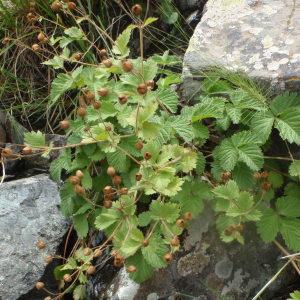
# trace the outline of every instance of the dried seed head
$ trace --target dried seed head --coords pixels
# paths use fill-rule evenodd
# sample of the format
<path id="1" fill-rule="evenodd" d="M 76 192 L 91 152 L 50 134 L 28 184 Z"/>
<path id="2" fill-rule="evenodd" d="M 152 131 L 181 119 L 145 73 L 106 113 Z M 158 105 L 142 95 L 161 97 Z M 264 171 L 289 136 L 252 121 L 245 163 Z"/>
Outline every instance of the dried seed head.
<path id="1" fill-rule="evenodd" d="M 42 282 L 37 282 L 35 286 L 37 290 L 40 290 L 44 288 L 45 286 L 46 285 Z"/>
<path id="2" fill-rule="evenodd" d="M 146 84 L 140 84 L 137 88 L 138 93 L 142 95 L 145 95 L 147 92 L 147 88 Z"/>
<path id="3" fill-rule="evenodd" d="M 179 219 L 176 221 L 176 225 L 181 228 L 184 228 L 185 227 L 185 223 L 183 219 Z"/>
<path id="4" fill-rule="evenodd" d="M 45 300 L 51 300 L 53 299 L 49 296 L 48 296 L 43 299 Z"/>
<path id="5" fill-rule="evenodd" d="M 142 174 L 138 173 L 135 175 L 136 181 L 141 181 L 142 178 Z"/>
<path id="6" fill-rule="evenodd" d="M 68 6 L 69 10 L 73 10 L 76 9 L 76 4 L 73 2 L 68 2 Z"/>
<path id="7" fill-rule="evenodd" d="M 105 49 L 101 49 L 100 52 L 100 56 L 105 57 L 107 56 L 107 50 Z"/>
<path id="8" fill-rule="evenodd" d="M 151 153 L 149 152 L 145 152 L 144 157 L 146 160 L 150 160 L 152 157 Z"/>
<path id="9" fill-rule="evenodd" d="M 142 12 L 142 6 L 139 4 L 135 4 L 132 8 L 132 13 L 136 16 L 140 16 Z"/>
<path id="10" fill-rule="evenodd" d="M 10 40 L 10 38 L 9 37 L 5 37 L 4 39 L 3 37 L 2 44 L 4 45 L 8 44 Z"/>
<path id="11" fill-rule="evenodd" d="M 113 184 L 116 185 L 116 186 L 121 184 L 122 180 L 122 179 L 119 175 L 115 175 L 112 180 Z"/>
<path id="12" fill-rule="evenodd" d="M 99 96 L 104 97 L 108 95 L 109 91 L 107 88 L 101 88 L 97 91 Z"/>
<path id="13" fill-rule="evenodd" d="M 122 68 L 124 71 L 125 72 L 131 72 L 133 69 L 133 63 L 129 60 L 125 60 L 123 61 L 122 62 Z"/>
<path id="14" fill-rule="evenodd" d="M 110 200 L 104 200 L 103 204 L 103 208 L 104 206 L 107 210 L 108 209 L 112 207 L 112 201 Z"/>
<path id="15" fill-rule="evenodd" d="M 88 91 L 85 93 L 85 97 L 88 103 L 92 103 L 90 102 L 94 101 L 95 97 L 95 95 L 92 91 Z"/>
<path id="16" fill-rule="evenodd" d="M 82 179 L 84 176 L 83 172 L 81 170 L 77 170 L 76 173 L 76 177 L 80 179 Z"/>
<path id="17" fill-rule="evenodd" d="M 46 38 L 45 34 L 42 32 L 40 32 L 37 37 L 38 41 L 40 42 L 44 42 L 44 41 Z"/>
<path id="18" fill-rule="evenodd" d="M 192 220 L 193 217 L 191 212 L 186 212 L 183 217 L 185 221 L 189 221 Z"/>
<path id="19" fill-rule="evenodd" d="M 46 243 L 42 240 L 39 240 L 36 245 L 38 249 L 42 250 L 43 249 L 46 247 Z"/>
<path id="20" fill-rule="evenodd" d="M 92 249 L 88 247 L 84 248 L 83 252 L 84 256 L 90 256 L 92 253 Z"/>
<path id="21" fill-rule="evenodd" d="M 111 166 L 110 165 L 107 169 L 107 174 L 112 177 L 113 176 L 116 174 L 115 168 Z"/>
<path id="22" fill-rule="evenodd" d="M 170 262 L 172 261 L 173 257 L 171 253 L 168 253 L 164 255 L 164 260 L 169 263 Z"/>
<path id="23" fill-rule="evenodd" d="M 74 60 L 79 61 L 80 61 L 82 57 L 82 53 L 78 52 L 76 53 L 74 53 L 72 57 L 73 57 Z"/>
<path id="24" fill-rule="evenodd" d="M 6 148 L 3 149 L 1 153 L 3 157 L 7 157 L 7 158 L 12 156 L 13 154 L 13 153 L 12 149 L 6 147 Z"/>
<path id="25" fill-rule="evenodd" d="M 102 62 L 106 68 L 108 68 L 112 67 L 112 61 L 110 59 L 106 59 L 102 61 Z"/>
<path id="26" fill-rule="evenodd" d="M 95 101 L 93 104 L 94 109 L 98 110 L 99 109 L 101 108 L 101 102 L 99 101 Z"/>
<path id="27" fill-rule="evenodd" d="M 145 239 L 143 242 L 143 246 L 146 247 L 149 245 L 149 240 Z"/>
<path id="28" fill-rule="evenodd" d="M 96 248 L 93 254 L 93 257 L 98 258 L 96 257 L 101 257 L 103 255 L 103 251 L 102 250 L 98 248 L 97 250 Z"/>
<path id="29" fill-rule="evenodd" d="M 261 174 L 261 178 L 267 179 L 269 176 L 269 172 L 267 171 L 263 171 Z"/>
<path id="30" fill-rule="evenodd" d="M 227 182 L 231 177 L 231 172 L 222 172 L 221 176 L 221 180 L 224 182 Z"/>
<path id="31" fill-rule="evenodd" d="M 85 194 L 85 190 L 81 185 L 77 184 L 76 186 L 75 184 L 74 190 L 76 194 L 80 195 L 84 195 Z"/>
<path id="32" fill-rule="evenodd" d="M 135 148 L 138 150 L 142 150 L 143 146 L 143 142 L 142 141 L 138 141 L 135 145 Z"/>
<path id="33" fill-rule="evenodd" d="M 70 274 L 66 274 L 63 276 L 63 280 L 68 283 L 72 282 L 72 276 Z"/>
<path id="34" fill-rule="evenodd" d="M 77 186 L 80 182 L 80 178 L 77 176 L 70 176 L 69 179 L 70 183 L 75 186 L 76 184 Z"/>
<path id="35" fill-rule="evenodd" d="M 27 146 L 23 148 L 22 152 L 24 155 L 28 155 L 32 154 L 33 150 L 31 147 Z"/>
<path id="36" fill-rule="evenodd" d="M 120 104 L 122 105 L 126 104 L 128 100 L 128 96 L 124 95 L 119 95 L 118 98 Z"/>
<path id="37" fill-rule="evenodd" d="M 129 273 L 133 273 L 137 271 L 137 268 L 133 265 L 131 265 L 127 267 L 127 272 Z"/>
<path id="38" fill-rule="evenodd" d="M 155 87 L 155 83 L 154 80 L 150 80 L 146 81 L 147 88 L 148 86 L 151 90 L 152 89 Z"/>
<path id="39" fill-rule="evenodd" d="M 128 193 L 128 188 L 124 187 L 122 188 L 121 188 L 119 192 L 121 196 L 122 195 L 127 195 Z"/>
<path id="40" fill-rule="evenodd" d="M 49 255 L 45 257 L 44 260 L 47 264 L 50 264 L 53 260 L 53 256 L 51 255 Z"/>
<path id="41" fill-rule="evenodd" d="M 68 129 L 70 126 L 70 122 L 68 120 L 64 120 L 60 122 L 60 128 L 64 130 Z"/>
<path id="42" fill-rule="evenodd" d="M 170 243 L 172 246 L 176 247 L 180 245 L 180 242 L 178 236 L 174 236 Z"/>
<path id="43" fill-rule="evenodd" d="M 107 132 L 111 132 L 112 131 L 112 127 L 110 125 L 106 125 L 105 128 L 105 129 Z"/>
<path id="44" fill-rule="evenodd" d="M 111 193 L 112 191 L 112 187 L 110 186 L 105 186 L 103 190 L 103 193 L 106 195 Z"/>
<path id="45" fill-rule="evenodd" d="M 77 110 L 77 115 L 81 117 L 85 117 L 87 113 L 86 108 L 82 107 L 79 107 Z"/>
<path id="46" fill-rule="evenodd" d="M 86 271 L 88 275 L 91 275 L 95 273 L 96 271 L 96 267 L 92 265 L 88 267 L 87 271 Z"/>
<path id="47" fill-rule="evenodd" d="M 37 52 L 41 50 L 40 46 L 37 44 L 33 44 L 31 47 L 32 51 Z"/>
<path id="48" fill-rule="evenodd" d="M 54 1 L 51 5 L 51 9 L 56 12 L 60 11 L 62 8 L 62 3 L 61 5 L 60 1 Z"/>
<path id="49" fill-rule="evenodd" d="M 271 183 L 267 181 L 264 181 L 261 186 L 261 189 L 267 192 L 268 191 L 271 189 Z"/>

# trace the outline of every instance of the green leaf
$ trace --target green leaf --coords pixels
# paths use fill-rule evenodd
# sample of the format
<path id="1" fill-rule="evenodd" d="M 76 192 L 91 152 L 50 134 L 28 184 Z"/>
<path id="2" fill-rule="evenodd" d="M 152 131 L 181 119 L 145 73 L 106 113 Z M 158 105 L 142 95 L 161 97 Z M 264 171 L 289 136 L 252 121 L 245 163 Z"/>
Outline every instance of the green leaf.
<path id="1" fill-rule="evenodd" d="M 214 157 L 220 162 L 221 166 L 224 170 L 229 171 L 233 170 L 238 161 L 239 157 L 238 151 L 237 150 L 230 139 L 224 139 L 226 140 L 222 141 L 220 146 L 218 146 L 214 152 Z"/>
<path id="2" fill-rule="evenodd" d="M 136 228 L 134 228 L 128 232 L 127 238 L 123 241 L 122 240 L 122 245 L 120 249 L 121 254 L 126 258 L 127 257 L 134 255 L 139 248 L 141 247 L 144 240 L 144 236 L 142 232 L 138 229 Z"/>
<path id="3" fill-rule="evenodd" d="M 29 146 L 38 148 L 39 147 L 45 147 L 46 143 L 45 138 L 45 134 L 39 131 L 35 132 L 34 131 L 30 132 L 26 132 L 24 135 L 24 140 L 25 144 Z"/>
<path id="4" fill-rule="evenodd" d="M 51 87 L 50 100 L 52 105 L 53 104 L 57 102 L 57 101 L 64 93 L 72 88 L 74 83 L 74 79 L 69 74 L 65 74 L 61 73 L 53 80 Z"/>
<path id="5" fill-rule="evenodd" d="M 86 299 L 86 289 L 85 285 L 77 285 L 74 290 L 73 293 L 73 299 L 76 300 L 82 300 Z"/>
<path id="6" fill-rule="evenodd" d="M 268 242 L 269 242 L 273 241 L 276 237 L 279 231 L 279 216 L 271 209 L 266 209 L 263 213 L 263 215 L 259 221 L 257 223 L 257 230 L 261 237 L 263 241 Z"/>
<path id="7" fill-rule="evenodd" d="M 149 225 L 152 220 L 151 215 L 149 211 L 145 211 L 147 212 L 144 212 L 140 214 L 139 214 L 138 218 L 138 222 L 139 226 L 144 227 Z"/>
<path id="8" fill-rule="evenodd" d="M 91 189 L 92 187 L 92 178 L 90 174 L 88 169 L 85 169 L 83 172 L 84 175 L 82 181 L 82 186 L 86 189 Z"/>
<path id="9" fill-rule="evenodd" d="M 130 52 L 130 50 L 128 46 L 133 28 L 132 26 L 129 26 L 119 35 L 115 42 L 115 43 L 112 48 L 113 53 L 123 58 L 128 56 Z"/>
<path id="10" fill-rule="evenodd" d="M 246 144 L 248 145 L 243 145 L 239 147 L 238 153 L 239 157 L 239 161 L 241 161 L 245 163 L 249 168 L 255 171 L 257 171 L 261 169 L 264 163 L 263 154 L 261 150 L 257 145 L 253 144 Z"/>
<path id="11" fill-rule="evenodd" d="M 64 60 L 63 58 L 58 56 L 54 56 L 53 58 L 48 60 L 42 63 L 45 65 L 51 66 L 55 69 L 62 69 L 64 66 Z"/>
<path id="12" fill-rule="evenodd" d="M 202 175 L 203 171 L 204 173 L 206 161 L 204 156 L 200 151 L 197 155 L 196 171 L 198 175 Z"/>
<path id="13" fill-rule="evenodd" d="M 300 176 L 300 160 L 294 160 L 291 164 L 289 168 L 289 174 L 292 176 Z"/>
<path id="14" fill-rule="evenodd" d="M 127 172 L 129 168 L 130 164 L 130 162 L 127 157 L 125 153 L 119 150 L 117 150 L 117 151 L 109 153 L 107 153 L 107 158 L 108 164 L 114 167 L 117 171 L 122 172 Z"/>
<path id="15" fill-rule="evenodd" d="M 277 116 L 282 112 L 289 108 L 293 107 L 300 106 L 300 98 L 298 93 L 294 93 L 286 92 L 278 96 L 272 101 L 271 106 L 270 106 L 273 113 Z"/>
<path id="16" fill-rule="evenodd" d="M 234 106 L 229 104 L 229 105 L 226 106 L 226 111 L 231 120 L 232 120 L 233 124 L 237 124 L 240 122 L 242 115 L 242 113 L 241 109 L 238 108 Z"/>
<path id="17" fill-rule="evenodd" d="M 147 263 L 147 262 L 143 256 L 143 255 L 140 249 L 135 255 L 128 258 L 127 258 L 125 263 L 127 267 L 131 265 L 135 266 L 137 268 L 136 272 L 130 273 L 129 275 L 131 279 L 138 283 L 141 283 L 146 280 L 152 277 L 154 269 L 151 265 Z"/>
<path id="18" fill-rule="evenodd" d="M 158 102 L 164 106 L 170 111 L 173 113 L 176 113 L 178 104 L 178 98 L 179 98 L 176 92 L 170 89 L 166 88 L 164 89 L 159 89 L 156 94 L 156 96 L 158 100 Z"/>
<path id="19" fill-rule="evenodd" d="M 280 222 L 280 231 L 285 242 L 289 248 L 290 249 L 294 251 L 299 251 L 300 249 L 300 219 L 296 219 L 282 218 Z"/>
<path id="20" fill-rule="evenodd" d="M 84 238 L 87 236 L 89 229 L 88 221 L 87 220 L 87 216 L 83 214 L 81 215 L 77 215 L 73 217 L 73 221 L 74 227 L 77 233 L 80 238 Z"/>
<path id="21" fill-rule="evenodd" d="M 300 291 L 294 291 L 294 292 L 290 294 L 290 296 L 291 298 L 286 299 L 289 300 L 300 300 Z"/>
<path id="22" fill-rule="evenodd" d="M 298 197 L 286 196 L 287 197 L 282 197 L 277 199 L 276 204 L 276 206 L 278 214 L 288 217 L 300 217 L 300 200 Z"/>
<path id="23" fill-rule="evenodd" d="M 280 174 L 276 172 L 272 171 L 269 172 L 268 180 L 272 185 L 272 186 L 274 189 L 279 188 L 283 185 L 284 181 L 283 176 Z"/>
<path id="24" fill-rule="evenodd" d="M 61 174 L 62 170 L 70 170 L 72 166 L 71 157 L 71 150 L 70 148 L 66 148 L 62 150 L 58 158 L 54 160 L 51 162 L 49 171 L 52 179 L 56 181 L 60 181 L 61 177 Z"/>
<path id="25" fill-rule="evenodd" d="M 233 179 L 241 189 L 247 189 L 252 188 L 255 182 L 253 175 L 253 173 L 249 167 L 246 164 L 242 163 L 238 163 L 232 172 L 232 177 Z"/>
<path id="26" fill-rule="evenodd" d="M 165 203 L 161 202 L 158 200 L 153 200 L 150 206 L 150 210 L 151 218 L 154 220 L 162 220 L 171 223 L 175 222 L 178 219 L 180 210 L 178 204 L 172 203 Z"/>
<path id="27" fill-rule="evenodd" d="M 191 125 L 190 120 L 185 116 L 181 116 L 175 116 L 170 118 L 168 122 L 168 123 L 176 132 L 181 138 L 188 142 L 192 140 L 194 138 L 194 134 L 193 129 Z"/>
<path id="28" fill-rule="evenodd" d="M 236 199 L 239 197 L 240 191 L 239 193 L 239 188 L 235 181 L 231 180 L 224 185 L 220 185 L 214 188 L 212 191 L 215 195 L 216 197 L 225 199 L 227 200 Z"/>
<path id="29" fill-rule="evenodd" d="M 100 215 L 97 216 L 95 221 L 95 225 L 97 229 L 102 230 L 106 229 L 114 224 L 119 221 L 122 215 L 120 214 L 122 213 L 115 209 L 114 208 L 108 209 L 103 208 Z"/>
<path id="30" fill-rule="evenodd" d="M 285 110 L 276 118 L 274 127 L 277 128 L 282 139 L 286 140 L 291 143 L 295 143 L 299 145 L 300 145 L 300 120 L 299 118 L 300 110 L 299 106 L 294 108 L 290 108 Z"/>
<path id="31" fill-rule="evenodd" d="M 203 200 L 211 198 L 210 189 L 207 183 L 200 180 L 194 180 L 192 181 L 187 181 L 182 185 L 182 189 L 175 197 L 171 198 L 171 200 L 179 203 L 181 207 L 181 212 L 183 213 L 187 212 L 191 212 L 194 217 L 203 211 L 204 205 Z"/>
<path id="32" fill-rule="evenodd" d="M 260 139 L 262 143 L 266 142 L 270 135 L 273 127 L 274 121 L 275 120 L 273 114 L 269 111 L 265 111 L 261 112 L 256 112 L 251 120 L 250 129 L 254 132 L 258 139 Z"/>
<path id="33" fill-rule="evenodd" d="M 154 17 L 150 17 L 148 18 L 144 21 L 144 27 L 149 25 L 157 21 L 159 19 Z"/>
<path id="34" fill-rule="evenodd" d="M 225 105 L 225 101 L 227 101 L 223 98 L 213 97 L 202 97 L 202 95 L 199 99 L 200 103 L 195 106 L 195 111 L 193 116 L 192 117 L 192 122 L 194 122 L 209 118 L 222 118 L 224 114 Z"/>
<path id="35" fill-rule="evenodd" d="M 149 242 L 148 246 L 142 248 L 141 250 L 144 258 L 147 262 L 150 265 L 155 268 L 161 268 L 166 267 L 166 263 L 164 259 L 164 255 L 168 252 L 168 247 L 164 244 L 164 240 L 158 235 L 156 234 L 152 234 L 149 240 Z"/>
<path id="36" fill-rule="evenodd" d="M 225 214 L 231 217 L 238 217 L 248 212 L 249 212 L 253 205 L 254 204 L 253 197 L 250 193 L 244 191 L 239 194 L 237 201 L 232 204 L 228 209 Z"/>
<path id="37" fill-rule="evenodd" d="M 70 37 L 74 39 L 82 39 L 84 38 L 84 34 L 80 28 L 74 26 L 72 27 L 71 27 L 65 30 L 64 33 Z"/>

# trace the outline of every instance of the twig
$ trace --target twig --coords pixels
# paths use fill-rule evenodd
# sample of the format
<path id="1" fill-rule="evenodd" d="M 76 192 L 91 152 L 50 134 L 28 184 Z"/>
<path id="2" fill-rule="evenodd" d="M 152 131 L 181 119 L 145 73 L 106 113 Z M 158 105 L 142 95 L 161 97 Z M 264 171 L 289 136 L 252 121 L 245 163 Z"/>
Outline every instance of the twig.
<path id="1" fill-rule="evenodd" d="M 2 175 L 0 183 L 0 185 L 4 182 L 5 176 L 5 166 L 3 160 L 1 160 L 2 170 Z"/>

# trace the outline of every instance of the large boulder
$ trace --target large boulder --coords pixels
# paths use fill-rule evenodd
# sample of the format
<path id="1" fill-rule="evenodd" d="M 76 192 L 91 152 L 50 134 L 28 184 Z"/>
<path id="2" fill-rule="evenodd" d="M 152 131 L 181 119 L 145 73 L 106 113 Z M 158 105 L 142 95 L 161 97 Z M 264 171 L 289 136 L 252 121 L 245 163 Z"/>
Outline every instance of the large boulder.
<path id="1" fill-rule="evenodd" d="M 62 238 L 66 231 L 68 224 L 64 217 L 60 213 L 58 207 L 60 200 L 57 185 L 45 175 L 40 175 L 5 183 L 0 186 L 0 277 L 0 299 L 11 300 L 16 300 L 20 296 L 26 293 L 33 288 L 35 284 L 43 275 L 45 268 L 44 257 L 49 254 L 53 254 L 56 252 L 58 245 L 62 242 Z M 36 243 L 40 240 L 46 241 L 46 248 L 41 251 L 37 248 Z"/>
<path id="2" fill-rule="evenodd" d="M 184 77 L 188 96 L 197 91 L 199 84 L 191 79 L 197 77 L 202 70 L 212 65 L 224 66 L 233 70 L 240 70 L 252 77 L 267 82 L 271 82 L 275 91 L 287 89 L 294 90 L 299 90 L 300 86 L 300 5 L 293 0 L 209 0 L 206 5 L 205 12 L 192 37 L 184 59 Z"/>

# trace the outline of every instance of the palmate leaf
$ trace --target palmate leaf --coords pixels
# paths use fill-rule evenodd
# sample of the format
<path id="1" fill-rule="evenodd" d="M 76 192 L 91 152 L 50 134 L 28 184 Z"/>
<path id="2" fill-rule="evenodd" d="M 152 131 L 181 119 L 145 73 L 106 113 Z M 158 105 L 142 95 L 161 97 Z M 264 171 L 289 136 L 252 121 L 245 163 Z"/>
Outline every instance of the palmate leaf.
<path id="1" fill-rule="evenodd" d="M 266 142 L 270 135 L 273 127 L 274 121 L 275 120 L 273 114 L 269 111 L 265 111 L 263 112 L 259 112 L 255 113 L 251 120 L 251 124 L 250 125 L 251 131 L 252 131 L 256 134 L 257 138 L 261 140 L 262 143 Z"/>
<path id="2" fill-rule="evenodd" d="M 232 176 L 234 180 L 238 185 L 241 189 L 247 189 L 252 188 L 255 182 L 253 175 L 253 171 L 245 164 L 243 163 L 238 163 L 232 172 Z"/>
<path id="3" fill-rule="evenodd" d="M 189 141 L 193 140 L 194 136 L 194 133 L 193 128 L 191 125 L 190 119 L 186 116 L 181 115 L 175 117 L 175 116 L 170 118 L 168 122 L 168 125 L 175 130 L 175 131 L 183 140 L 188 142 Z"/>
<path id="4" fill-rule="evenodd" d="M 80 238 L 84 238 L 86 237 L 88 233 L 89 227 L 87 219 L 87 216 L 84 214 L 80 214 L 82 215 L 77 215 L 73 217 L 73 221 L 74 227 L 77 233 L 77 234 Z"/>
<path id="5" fill-rule="evenodd" d="M 263 241 L 268 242 L 269 242 L 273 241 L 276 237 L 279 231 L 279 217 L 274 210 L 270 209 L 266 209 L 263 213 L 263 215 L 257 224 L 257 230 L 261 237 Z"/>
<path id="6" fill-rule="evenodd" d="M 288 196 L 284 197 L 282 197 L 277 199 L 276 204 L 276 208 L 278 213 L 281 215 L 288 217 L 300 217 L 300 201 L 298 197 Z"/>
<path id="7" fill-rule="evenodd" d="M 72 168 L 71 155 L 71 150 L 70 148 L 66 148 L 62 150 L 58 158 L 54 160 L 51 162 L 49 171 L 50 171 L 51 178 L 56 181 L 60 181 L 61 177 L 61 174 L 62 170 L 69 170 Z"/>
<path id="8" fill-rule="evenodd" d="M 285 242 L 289 248 L 290 249 L 294 251 L 299 251 L 300 249 L 300 219 L 299 219 L 282 218 L 280 222 L 280 231 Z"/>
<path id="9" fill-rule="evenodd" d="M 125 258 L 131 256 L 135 254 L 137 250 L 141 247 L 144 240 L 144 236 L 142 232 L 138 229 L 137 228 L 133 228 L 128 232 L 126 232 L 125 240 L 121 241 L 121 246 L 120 251 L 121 253 Z"/>
<path id="10" fill-rule="evenodd" d="M 293 107 L 300 106 L 300 95 L 296 93 L 286 92 L 276 97 L 272 102 L 270 107 L 274 115 L 278 115 L 282 112 L 289 108 Z"/>
<path id="11" fill-rule="evenodd" d="M 116 152 L 106 153 L 108 164 L 112 166 L 119 172 L 127 172 L 130 166 L 130 162 L 128 158 L 125 153 L 119 150 L 114 151 Z"/>
<path id="12" fill-rule="evenodd" d="M 26 132 L 24 135 L 24 141 L 26 145 L 33 147 L 45 147 L 46 145 L 45 136 L 46 135 L 39 131 L 35 132 L 34 131 L 30 132 Z"/>
<path id="13" fill-rule="evenodd" d="M 169 223 L 173 223 L 174 222 L 178 219 L 180 210 L 179 205 L 175 203 L 165 203 L 161 202 L 158 200 L 153 200 L 150 206 L 150 210 L 151 218 L 154 220 L 163 220 Z"/>
<path id="14" fill-rule="evenodd" d="M 58 74 L 57 78 L 54 79 L 52 83 L 51 89 L 50 98 L 52 104 L 56 103 L 57 101 L 64 93 L 72 88 L 74 83 L 74 79 L 68 74 L 66 74 L 60 73 L 62 74 Z"/>
<path id="15" fill-rule="evenodd" d="M 155 93 L 159 103 L 160 103 L 173 113 L 176 113 L 179 99 L 178 94 L 174 91 L 168 88 L 164 88 L 166 89 L 159 89 L 157 93 Z"/>

